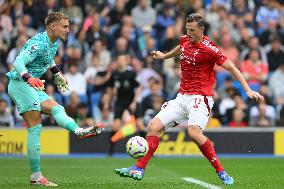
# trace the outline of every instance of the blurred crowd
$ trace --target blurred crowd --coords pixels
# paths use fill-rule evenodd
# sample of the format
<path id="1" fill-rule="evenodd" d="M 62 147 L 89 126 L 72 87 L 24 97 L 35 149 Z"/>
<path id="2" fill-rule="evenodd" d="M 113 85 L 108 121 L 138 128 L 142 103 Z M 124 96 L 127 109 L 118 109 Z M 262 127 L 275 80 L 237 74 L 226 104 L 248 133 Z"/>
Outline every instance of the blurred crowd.
<path id="1" fill-rule="evenodd" d="M 227 57 L 231 59 L 242 72 L 252 89 L 259 91 L 265 97 L 265 101 L 254 102 L 248 99 L 240 84 L 231 77 L 228 72 L 216 66 L 215 103 L 207 128 L 228 127 L 263 127 L 284 126 L 284 1 L 280 0 L 58 0 L 0 0 L 0 125 L 11 127 L 25 127 L 24 123 L 7 93 L 7 80 L 5 76 L 6 72 L 10 70 L 18 52 L 28 39 L 39 32 L 44 31 L 44 19 L 51 11 L 62 11 L 70 17 L 70 32 L 67 41 L 60 44 L 55 60 L 62 70 L 69 83 L 70 91 L 63 94 L 58 92 L 53 82 L 53 75 L 49 72 L 44 75 L 46 92 L 66 108 L 67 114 L 76 120 L 81 127 L 91 125 L 95 122 L 102 122 L 116 130 L 127 122 L 129 115 L 135 115 L 138 129 L 142 131 L 152 117 L 156 115 L 163 103 L 174 98 L 179 90 L 180 72 L 179 57 L 161 61 L 153 59 L 150 52 L 154 50 L 159 50 L 165 52 L 170 50 L 179 44 L 179 37 L 185 33 L 184 26 L 186 16 L 192 13 L 197 13 L 204 16 L 207 21 L 205 32 Z M 47 126 L 56 125 L 55 120 L 43 115 L 43 124 Z"/>

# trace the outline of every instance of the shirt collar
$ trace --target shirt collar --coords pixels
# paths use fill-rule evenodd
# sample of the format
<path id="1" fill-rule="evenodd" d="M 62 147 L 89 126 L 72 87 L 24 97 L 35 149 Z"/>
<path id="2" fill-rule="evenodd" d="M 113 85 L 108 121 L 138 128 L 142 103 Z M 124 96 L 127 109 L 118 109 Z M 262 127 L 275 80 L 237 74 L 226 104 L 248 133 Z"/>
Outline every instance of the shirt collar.
<path id="1" fill-rule="evenodd" d="M 50 46 L 54 46 L 56 42 L 56 40 L 53 44 L 51 41 L 47 33 L 47 31 L 45 31 L 44 34 L 46 37 L 47 41 L 49 45 Z"/>

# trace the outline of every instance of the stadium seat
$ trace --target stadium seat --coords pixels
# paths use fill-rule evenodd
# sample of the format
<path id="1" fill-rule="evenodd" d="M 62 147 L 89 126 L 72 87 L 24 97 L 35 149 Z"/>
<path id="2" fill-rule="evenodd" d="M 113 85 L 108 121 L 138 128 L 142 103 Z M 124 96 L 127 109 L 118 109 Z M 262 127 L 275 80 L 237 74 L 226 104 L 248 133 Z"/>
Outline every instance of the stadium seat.
<path id="1" fill-rule="evenodd" d="M 55 101 L 59 104 L 63 104 L 63 96 L 58 92 L 57 91 L 54 95 Z"/>
<path id="2" fill-rule="evenodd" d="M 216 75 L 216 82 L 218 87 L 223 85 L 227 77 L 230 76 L 229 72 L 217 72 Z"/>
<path id="3" fill-rule="evenodd" d="M 86 95 L 79 95 L 79 97 L 80 103 L 84 103 L 88 104 L 88 96 Z"/>
<path id="4" fill-rule="evenodd" d="M 101 96 L 101 92 L 96 92 L 91 94 L 91 100 L 90 98 L 91 102 L 91 105 L 94 106 L 98 106 L 98 105 L 100 101 Z"/>
<path id="5" fill-rule="evenodd" d="M 90 102 L 90 107 L 89 107 L 92 113 L 93 117 L 97 118 L 101 116 L 100 113 L 99 107 L 98 107 L 100 100 L 101 96 L 101 92 L 94 92 L 96 93 L 91 93 L 90 101 L 91 103 Z"/>

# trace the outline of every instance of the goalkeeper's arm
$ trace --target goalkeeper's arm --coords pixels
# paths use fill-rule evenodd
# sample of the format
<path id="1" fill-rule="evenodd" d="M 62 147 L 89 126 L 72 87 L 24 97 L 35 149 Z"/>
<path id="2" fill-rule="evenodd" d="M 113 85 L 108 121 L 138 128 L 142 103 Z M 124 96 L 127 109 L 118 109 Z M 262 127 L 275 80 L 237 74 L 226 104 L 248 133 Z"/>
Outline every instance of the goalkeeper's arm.
<path id="1" fill-rule="evenodd" d="M 29 63 L 29 58 L 23 55 L 18 55 L 13 65 L 14 68 L 24 81 L 28 83 L 31 86 L 37 90 L 44 90 L 44 80 L 40 80 L 39 78 L 33 78 L 31 74 L 29 74 L 25 65 Z"/>
<path id="2" fill-rule="evenodd" d="M 69 90 L 67 79 L 65 78 L 63 74 L 60 70 L 58 66 L 54 63 L 53 63 L 50 68 L 50 70 L 53 74 L 54 75 L 55 83 L 57 87 L 60 92 L 64 92 Z"/>

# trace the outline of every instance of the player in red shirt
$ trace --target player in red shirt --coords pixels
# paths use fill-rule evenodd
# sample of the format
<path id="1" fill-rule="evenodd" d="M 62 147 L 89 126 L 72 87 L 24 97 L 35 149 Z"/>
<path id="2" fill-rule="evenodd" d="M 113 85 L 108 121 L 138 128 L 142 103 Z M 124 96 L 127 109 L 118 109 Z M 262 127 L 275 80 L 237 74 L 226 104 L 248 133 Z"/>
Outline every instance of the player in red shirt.
<path id="1" fill-rule="evenodd" d="M 215 82 L 215 74 L 213 68 L 215 64 L 219 65 L 229 71 L 241 84 L 249 97 L 258 100 L 263 98 L 259 93 L 251 90 L 241 73 L 228 58 L 223 55 L 216 45 L 213 44 L 208 37 L 203 35 L 204 31 L 205 22 L 204 18 L 196 14 L 192 14 L 187 17 L 186 29 L 187 35 L 181 36 L 179 45 L 171 51 L 167 53 L 163 53 L 159 51 L 152 52 L 154 58 L 161 59 L 165 59 L 177 56 L 180 56 L 181 72 L 181 78 L 180 91 L 176 98 L 168 102 L 166 106 L 162 108 L 160 112 L 151 120 L 149 124 L 146 138 L 149 146 L 149 150 L 146 156 L 140 159 L 134 166 L 127 168 L 115 169 L 115 172 L 121 176 L 133 178 L 139 180 L 143 179 L 145 169 L 150 159 L 158 147 L 160 140 L 160 132 L 168 127 L 173 126 L 173 122 L 181 120 L 187 120 L 185 123 L 188 129 L 188 133 L 190 137 L 198 146 L 203 155 L 207 158 L 216 171 L 219 177 L 224 184 L 230 185 L 234 183 L 233 178 L 228 175 L 225 171 L 217 157 L 214 149 L 210 140 L 203 134 L 203 130 L 206 126 L 209 117 L 210 111 L 213 106 L 213 86 Z"/>

